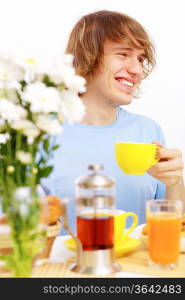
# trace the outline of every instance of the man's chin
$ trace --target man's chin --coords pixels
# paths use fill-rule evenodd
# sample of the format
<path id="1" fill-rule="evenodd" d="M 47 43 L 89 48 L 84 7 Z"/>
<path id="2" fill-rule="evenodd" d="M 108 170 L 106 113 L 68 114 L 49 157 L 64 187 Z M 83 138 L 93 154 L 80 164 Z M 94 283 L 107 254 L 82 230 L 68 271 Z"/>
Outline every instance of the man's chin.
<path id="1" fill-rule="evenodd" d="M 130 97 L 130 98 L 119 101 L 119 103 L 116 103 L 119 105 L 117 106 L 128 105 L 131 103 L 132 103 L 133 99 L 133 97 Z"/>

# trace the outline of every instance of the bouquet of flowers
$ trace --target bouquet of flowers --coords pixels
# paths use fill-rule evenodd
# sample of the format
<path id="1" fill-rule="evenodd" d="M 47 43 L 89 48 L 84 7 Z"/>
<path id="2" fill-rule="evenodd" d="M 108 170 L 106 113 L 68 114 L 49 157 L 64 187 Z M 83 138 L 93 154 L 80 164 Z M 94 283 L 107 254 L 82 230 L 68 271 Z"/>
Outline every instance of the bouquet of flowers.
<path id="1" fill-rule="evenodd" d="M 30 277 L 32 260 L 39 248 L 35 241 L 37 236 L 35 232 L 40 221 L 40 211 L 41 207 L 40 198 L 40 183 L 42 178 L 48 176 L 52 172 L 53 166 L 47 165 L 49 158 L 58 147 L 55 143 L 55 136 L 62 133 L 62 123 L 66 121 L 71 122 L 80 121 L 84 114 L 85 108 L 78 94 L 85 92 L 85 79 L 75 74 L 75 71 L 72 65 L 74 58 L 70 55 L 66 55 L 62 58 L 55 58 L 50 61 L 32 58 L 20 59 L 9 56 L 1 55 L 0 58 L 0 209 L 6 216 L 10 229 L 10 233 L 13 244 L 13 249 L 12 253 L 1 257 L 12 271 L 15 277 Z"/>

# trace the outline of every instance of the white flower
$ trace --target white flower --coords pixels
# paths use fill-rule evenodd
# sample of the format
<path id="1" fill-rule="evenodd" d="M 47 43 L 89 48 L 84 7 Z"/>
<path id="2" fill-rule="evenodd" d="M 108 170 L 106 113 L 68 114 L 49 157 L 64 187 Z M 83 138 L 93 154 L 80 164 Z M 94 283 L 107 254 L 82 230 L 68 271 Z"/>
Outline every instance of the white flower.
<path id="1" fill-rule="evenodd" d="M 30 164 L 32 161 L 32 157 L 30 153 L 29 152 L 21 151 L 22 150 L 18 151 L 17 150 L 16 157 L 22 164 Z"/>
<path id="2" fill-rule="evenodd" d="M 14 198 L 16 202 L 15 208 L 18 213 L 23 217 L 27 217 L 29 213 L 29 206 L 32 202 L 32 199 L 30 187 L 18 187 L 14 193 Z"/>
<path id="3" fill-rule="evenodd" d="M 31 59 L 26 59 L 23 64 L 24 64 L 25 70 L 26 71 L 25 74 L 25 78 L 24 78 L 27 83 L 29 83 L 33 81 L 36 77 L 36 75 L 38 71 L 39 67 L 38 62 L 36 59 L 33 59 L 29 58 Z"/>
<path id="4" fill-rule="evenodd" d="M 74 91 L 75 92 L 80 93 L 84 93 L 86 91 L 86 87 L 85 86 L 86 80 L 82 77 L 78 75 L 74 75 L 73 77 L 67 75 L 70 75 L 66 73 L 65 79 L 64 81 L 66 85 L 69 89 Z"/>
<path id="5" fill-rule="evenodd" d="M 74 91 L 77 93 L 82 93 L 86 91 L 85 85 L 86 81 L 83 77 L 80 76 L 75 74 L 75 70 L 73 66 L 73 55 L 67 54 L 65 55 L 64 55 L 63 59 L 59 58 L 58 60 L 52 62 L 54 63 L 50 65 L 51 66 L 47 65 L 48 69 L 46 69 L 46 73 L 49 77 L 51 81 L 55 83 L 57 85 L 62 85 L 62 84 L 69 89 Z"/>
<path id="6" fill-rule="evenodd" d="M 50 65 L 48 64 L 46 69 L 45 72 L 49 77 L 51 81 L 55 83 L 57 85 L 63 85 L 68 88 L 78 93 L 82 93 L 86 91 L 85 85 L 86 81 L 83 77 L 80 76 L 75 74 L 75 70 L 73 67 L 73 56 L 69 54 L 64 56 L 63 59 L 59 59 L 55 61 L 52 62 L 54 63 Z"/>
<path id="7" fill-rule="evenodd" d="M 36 79 L 38 79 L 38 76 L 36 75 L 40 74 L 43 75 L 43 72 L 46 67 L 46 66 L 48 63 L 48 57 L 43 58 L 43 54 L 42 57 L 38 55 L 35 55 L 27 53 L 25 54 L 23 54 L 17 55 L 15 61 L 16 59 L 17 64 L 21 66 L 24 70 L 25 71 L 25 75 L 24 79 L 26 82 L 27 83 L 31 82 Z M 43 76 L 42 75 L 40 79 L 42 80 Z"/>
<path id="8" fill-rule="evenodd" d="M 68 89 L 72 90 L 77 93 L 82 93 L 86 91 L 85 85 L 86 81 L 83 77 L 80 76 L 75 74 L 75 72 L 74 68 L 68 65 L 62 64 L 63 63 L 58 63 L 57 65 L 52 68 L 48 71 L 48 75 L 51 81 L 58 85 L 64 84 Z"/>
<path id="9" fill-rule="evenodd" d="M 14 193 L 14 198 L 16 201 L 21 203 L 22 202 L 31 203 L 32 201 L 31 191 L 30 187 L 19 187 L 19 189 L 18 187 Z"/>
<path id="10" fill-rule="evenodd" d="M 16 81 L 4 81 L 6 82 L 0 81 L 0 90 L 3 89 L 3 90 L 6 89 L 6 92 L 10 90 L 15 90 L 20 91 L 21 87 L 20 83 Z"/>
<path id="11" fill-rule="evenodd" d="M 49 116 L 41 115 L 39 116 L 38 116 L 36 120 L 36 124 L 39 129 L 44 131 L 45 132 L 49 134 L 56 135 L 61 134 L 63 130 L 60 123 L 56 120 L 55 119 L 51 119 Z"/>
<path id="12" fill-rule="evenodd" d="M 7 141 L 8 140 L 10 139 L 10 135 L 7 133 L 3 134 L 0 134 L 0 144 L 5 144 Z"/>
<path id="13" fill-rule="evenodd" d="M 14 62 L 9 59 L 0 58 L 0 80 L 5 81 L 20 81 L 24 79 L 24 72 L 22 68 Z"/>
<path id="14" fill-rule="evenodd" d="M 9 100 L 10 101 L 16 104 L 18 104 L 18 98 L 15 90 L 6 90 L 6 93 L 4 89 L 0 89 L 0 98 L 4 98 L 6 96 Z"/>
<path id="15" fill-rule="evenodd" d="M 19 189 L 18 187 L 14 193 L 14 199 L 15 199 L 17 203 L 24 203 L 31 204 L 33 201 L 32 193 L 31 192 L 31 188 L 29 187 L 19 187 Z M 36 187 L 36 193 L 39 198 L 41 198 L 45 196 L 45 194 L 43 190 L 42 186 L 38 185 Z"/>
<path id="16" fill-rule="evenodd" d="M 51 81 L 57 85 L 62 85 L 60 84 L 64 83 L 65 74 L 70 72 L 70 75 L 73 76 L 75 75 L 75 71 L 73 67 L 73 55 L 69 54 L 65 54 L 63 57 L 57 56 L 54 57 L 48 61 L 48 58 L 45 63 L 46 64 L 42 64 L 42 67 L 39 68 L 40 73 L 47 75 L 50 79 Z"/>
<path id="17" fill-rule="evenodd" d="M 18 210 L 21 216 L 23 217 L 27 217 L 29 214 L 29 206 L 25 203 L 21 203 L 18 208 Z"/>
<path id="18" fill-rule="evenodd" d="M 83 117 L 85 113 L 86 110 L 84 105 L 81 99 L 72 91 L 68 90 L 63 90 L 65 91 L 61 91 L 61 96 L 62 100 L 60 106 L 61 119 L 62 118 L 64 117 L 64 119 L 70 122 L 80 121 Z"/>
<path id="19" fill-rule="evenodd" d="M 18 82 L 14 81 L 6 81 L 4 82 L 0 81 L 0 98 L 7 98 L 11 101 L 18 104 L 19 100 L 16 93 L 21 91 L 21 86 Z"/>
<path id="20" fill-rule="evenodd" d="M 48 70 L 46 70 L 46 74 L 47 74 L 52 82 L 54 82 L 54 84 L 59 85 L 64 84 L 65 86 L 65 80 L 66 76 L 70 77 L 74 77 L 75 73 L 75 70 L 71 67 L 63 64 L 63 62 L 59 61 L 56 65 L 54 64 L 48 67 Z"/>
<path id="21" fill-rule="evenodd" d="M 23 93 L 23 97 L 25 101 L 30 103 L 31 104 L 30 109 L 33 113 L 43 113 L 58 112 L 60 101 L 61 101 L 59 93 L 57 89 L 53 87 L 49 87 L 45 86 L 45 84 L 37 82 L 36 83 L 30 84 L 25 88 Z"/>
<path id="22" fill-rule="evenodd" d="M 38 137 L 38 136 L 40 133 L 39 129 L 36 127 L 34 123 L 28 120 L 24 120 L 25 119 L 21 120 L 16 121 L 18 122 L 13 122 L 11 126 L 13 129 L 17 130 L 21 130 L 23 135 L 27 136 L 28 137 L 34 138 Z"/>
<path id="23" fill-rule="evenodd" d="M 3 134 L 0 134 L 0 144 L 5 144 L 7 141 L 8 140 L 10 139 L 10 135 L 7 133 Z"/>
<path id="24" fill-rule="evenodd" d="M 31 129 L 27 129 L 23 131 L 23 135 L 24 135 L 30 138 L 34 138 L 33 139 L 38 137 L 40 133 L 41 132 L 37 129 L 39 128 L 29 128 Z"/>
<path id="25" fill-rule="evenodd" d="M 34 140 L 34 138 L 32 137 L 27 137 L 27 140 L 29 145 L 33 144 Z"/>
<path id="26" fill-rule="evenodd" d="M 2 120 L 7 120 L 9 123 L 18 121 L 19 120 L 22 118 L 24 118 L 27 116 L 27 112 L 26 111 L 22 106 L 14 104 L 14 103 L 5 98 L 1 98 L 0 101 L 0 118 L 4 119 Z"/>
<path id="27" fill-rule="evenodd" d="M 22 130 L 31 129 L 35 127 L 34 123 L 31 122 L 31 121 L 24 119 L 18 121 L 17 122 L 13 122 L 11 127 L 14 129 L 18 130 Z"/>
<path id="28" fill-rule="evenodd" d="M 31 188 L 29 187 L 18 187 L 14 193 L 14 198 L 16 202 L 15 207 L 16 211 L 23 217 L 27 217 L 29 215 L 30 209 L 30 204 L 33 202 L 34 198 L 32 197 Z M 36 193 L 39 198 L 45 196 L 44 192 L 41 186 L 37 184 L 36 189 Z"/>

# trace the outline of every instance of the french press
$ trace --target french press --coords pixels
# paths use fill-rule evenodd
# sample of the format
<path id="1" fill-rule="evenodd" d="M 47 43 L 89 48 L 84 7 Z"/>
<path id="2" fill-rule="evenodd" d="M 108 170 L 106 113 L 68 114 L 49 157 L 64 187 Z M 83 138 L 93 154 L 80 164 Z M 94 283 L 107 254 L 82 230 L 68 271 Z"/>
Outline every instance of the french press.
<path id="1" fill-rule="evenodd" d="M 96 164 L 94 165 L 89 165 L 88 167 L 90 174 L 86 176 L 81 176 L 75 180 L 76 221 L 77 235 L 76 237 L 69 229 L 67 224 L 63 225 L 73 237 L 75 239 L 77 246 L 77 256 L 76 263 L 71 267 L 71 271 L 77 272 L 83 274 L 91 274 L 104 275 L 120 271 L 120 266 L 115 262 L 114 249 L 114 222 L 115 194 L 115 180 L 111 177 L 104 175 L 99 171 L 103 169 L 103 165 Z"/>

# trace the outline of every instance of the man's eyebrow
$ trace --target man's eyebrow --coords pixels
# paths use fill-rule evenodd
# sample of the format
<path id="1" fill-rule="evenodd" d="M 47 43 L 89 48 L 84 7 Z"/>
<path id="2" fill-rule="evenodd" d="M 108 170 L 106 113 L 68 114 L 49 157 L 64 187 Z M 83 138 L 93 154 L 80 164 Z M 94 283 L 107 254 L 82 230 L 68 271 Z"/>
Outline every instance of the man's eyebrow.
<path id="1" fill-rule="evenodd" d="M 113 47 L 112 50 L 121 51 L 126 51 L 124 50 L 131 52 L 133 52 L 133 48 L 128 47 L 116 46 L 118 47 Z M 143 52 L 138 55 L 141 56 L 146 57 L 146 56 L 145 52 Z"/>

